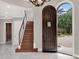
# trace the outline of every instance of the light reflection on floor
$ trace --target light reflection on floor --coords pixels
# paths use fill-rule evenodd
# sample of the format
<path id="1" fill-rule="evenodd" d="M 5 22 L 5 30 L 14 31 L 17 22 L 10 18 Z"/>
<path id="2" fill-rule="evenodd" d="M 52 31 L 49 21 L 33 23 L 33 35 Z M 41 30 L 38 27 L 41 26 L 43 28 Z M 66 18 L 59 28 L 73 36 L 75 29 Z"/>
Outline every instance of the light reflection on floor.
<path id="1" fill-rule="evenodd" d="M 77 59 L 71 56 L 66 55 L 58 53 L 49 53 L 35 52 L 30 52 L 26 53 L 28 52 L 24 53 L 15 53 L 15 50 L 17 46 L 5 45 L 0 45 L 0 58 L 3 59 Z"/>

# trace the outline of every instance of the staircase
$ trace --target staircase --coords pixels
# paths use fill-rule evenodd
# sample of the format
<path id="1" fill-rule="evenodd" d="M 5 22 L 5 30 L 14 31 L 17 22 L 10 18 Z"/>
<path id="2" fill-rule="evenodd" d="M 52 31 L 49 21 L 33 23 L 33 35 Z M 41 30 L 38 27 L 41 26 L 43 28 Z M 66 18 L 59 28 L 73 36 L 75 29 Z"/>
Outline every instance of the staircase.
<path id="1" fill-rule="evenodd" d="M 33 21 L 27 21 L 27 24 L 26 25 L 24 34 L 23 39 L 21 44 L 21 48 L 20 49 L 18 48 L 17 47 L 16 52 L 37 52 L 37 48 L 33 48 L 33 42 L 34 44 L 33 40 L 34 42 L 33 36 L 34 38 L 33 30 L 34 26 L 33 28 Z"/>

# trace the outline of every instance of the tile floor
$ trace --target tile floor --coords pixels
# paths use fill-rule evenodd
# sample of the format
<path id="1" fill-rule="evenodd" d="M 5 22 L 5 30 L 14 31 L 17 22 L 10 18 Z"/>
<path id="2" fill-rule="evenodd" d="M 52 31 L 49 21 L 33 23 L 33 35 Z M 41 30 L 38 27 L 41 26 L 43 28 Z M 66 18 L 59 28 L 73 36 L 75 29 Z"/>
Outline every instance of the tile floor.
<path id="1" fill-rule="evenodd" d="M 15 53 L 15 49 L 16 47 L 15 46 L 7 45 L 0 45 L 0 59 L 78 59 L 71 56 L 66 55 L 58 53 L 44 53 L 40 52 L 34 53 L 36 52 L 30 53 L 32 52 L 28 53 Z"/>
<path id="2" fill-rule="evenodd" d="M 58 52 L 65 53 L 63 54 L 73 55 L 73 49 L 68 47 L 60 46 L 62 47 L 58 47 Z"/>

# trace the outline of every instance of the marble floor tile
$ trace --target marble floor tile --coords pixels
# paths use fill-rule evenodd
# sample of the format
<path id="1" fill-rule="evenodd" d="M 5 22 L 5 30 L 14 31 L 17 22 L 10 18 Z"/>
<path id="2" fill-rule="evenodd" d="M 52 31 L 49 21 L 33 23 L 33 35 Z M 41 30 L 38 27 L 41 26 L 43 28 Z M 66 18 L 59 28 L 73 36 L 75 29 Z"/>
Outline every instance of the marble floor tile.
<path id="1" fill-rule="evenodd" d="M 65 55 L 60 53 L 46 53 L 38 52 L 34 52 L 20 53 L 15 53 L 15 50 L 16 46 L 6 45 L 0 45 L 0 59 L 78 59 L 72 56 Z"/>

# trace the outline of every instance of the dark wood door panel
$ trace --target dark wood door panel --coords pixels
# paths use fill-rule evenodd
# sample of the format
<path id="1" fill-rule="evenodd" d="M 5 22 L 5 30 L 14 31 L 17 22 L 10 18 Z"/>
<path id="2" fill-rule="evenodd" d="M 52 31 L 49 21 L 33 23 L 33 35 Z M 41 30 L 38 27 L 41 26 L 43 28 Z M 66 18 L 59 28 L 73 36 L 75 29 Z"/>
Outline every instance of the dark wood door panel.
<path id="1" fill-rule="evenodd" d="M 12 40 L 12 23 L 6 23 L 6 41 L 8 41 Z"/>
<path id="2" fill-rule="evenodd" d="M 43 10 L 42 15 L 42 27 L 43 37 L 42 35 L 43 39 L 43 51 L 48 52 L 52 52 L 57 51 L 57 41 L 56 37 L 57 39 L 56 34 L 56 11 L 54 7 L 50 6 L 46 6 Z"/>

